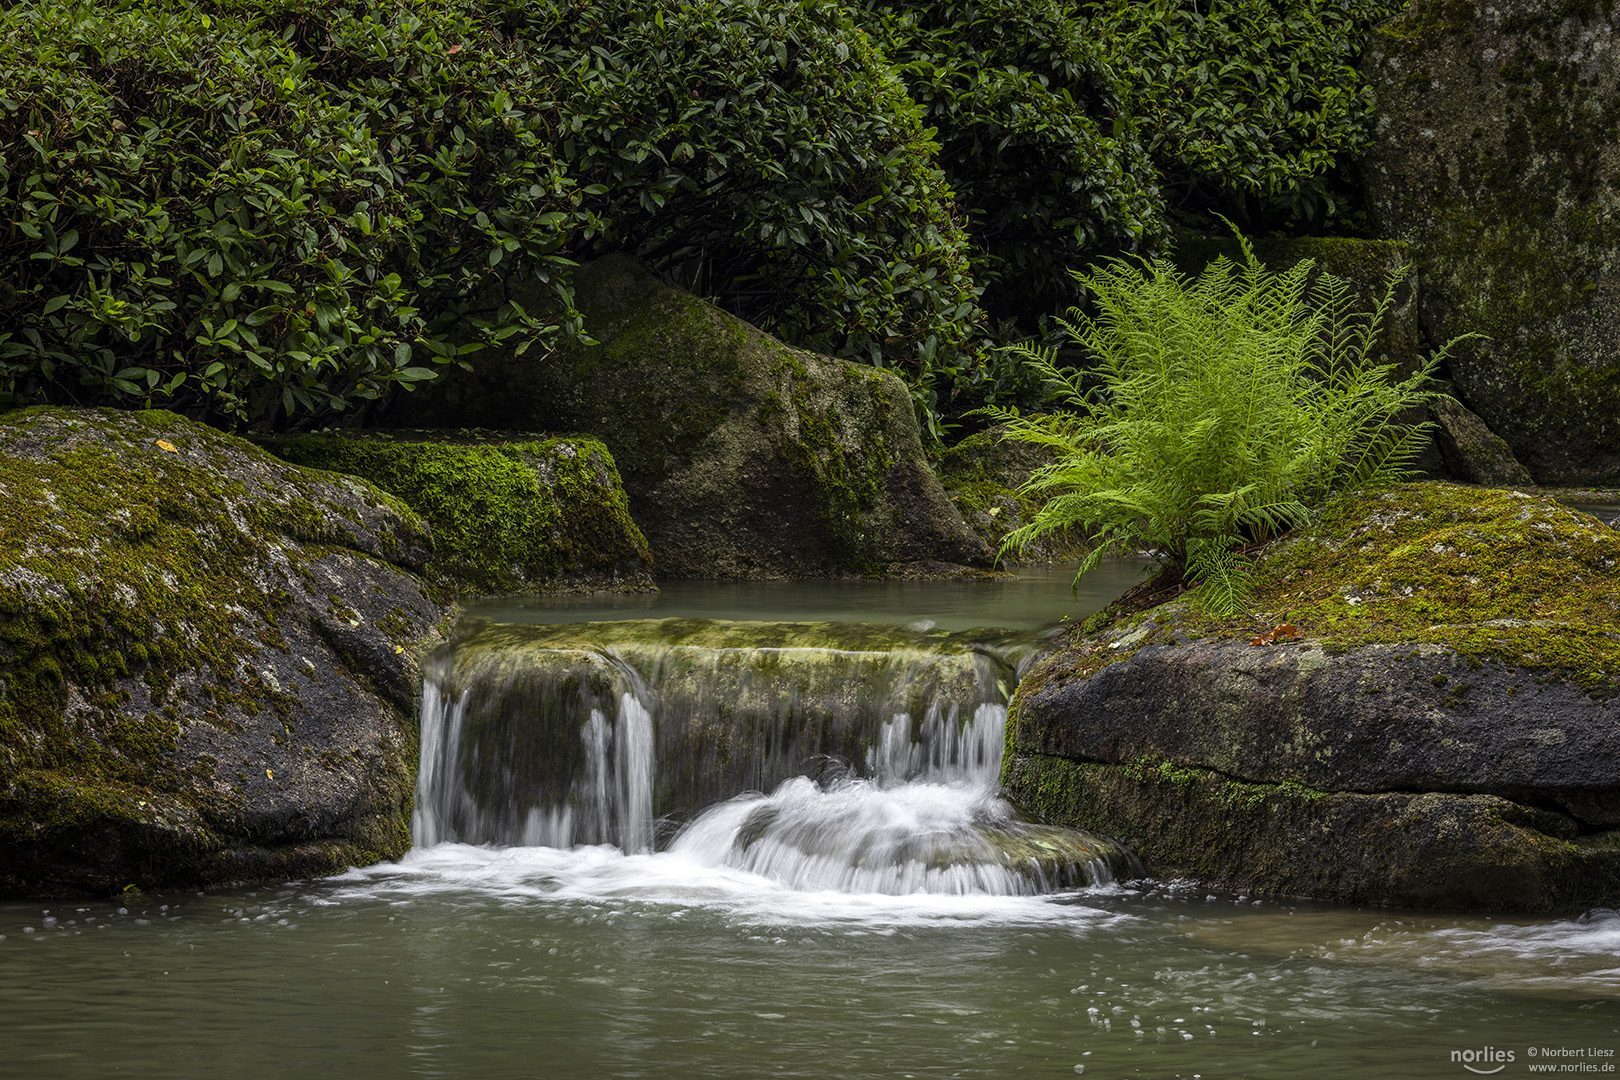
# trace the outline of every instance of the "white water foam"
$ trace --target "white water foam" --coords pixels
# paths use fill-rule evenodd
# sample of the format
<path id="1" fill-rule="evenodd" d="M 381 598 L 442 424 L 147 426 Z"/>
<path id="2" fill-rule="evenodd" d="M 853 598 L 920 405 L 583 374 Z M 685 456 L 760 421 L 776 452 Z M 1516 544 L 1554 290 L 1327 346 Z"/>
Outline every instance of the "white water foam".
<path id="1" fill-rule="evenodd" d="M 909 927 L 957 925 L 1067 926 L 1083 932 L 1135 918 L 1068 899 L 1058 903 L 1051 896 L 917 893 L 907 895 L 799 889 L 743 869 L 706 862 L 688 852 L 671 851 L 628 855 L 609 845 L 493 848 L 450 843 L 411 851 L 399 861 L 357 869 L 324 882 L 321 903 L 407 902 L 426 898 L 488 898 L 511 904 L 567 902 L 651 910 L 668 917 L 690 908 L 708 909 L 744 925 L 839 927 L 885 933 Z M 1118 891 L 1109 888 L 1097 890 L 1099 898 Z"/>
<path id="2" fill-rule="evenodd" d="M 904 710 L 883 723 L 864 759 L 865 775 L 835 774 L 823 785 L 802 776 L 783 781 L 770 795 L 750 791 L 709 807 L 681 829 L 668 849 L 672 864 L 714 873 L 738 871 L 799 892 L 880 895 L 1020 896 L 1112 882 L 1108 863 L 1086 845 L 1061 836 L 1032 837 L 996 793 L 1007 712 L 1005 704 L 969 701 L 973 716 L 962 723 L 963 702 L 936 699 L 927 703 L 920 725 Z M 629 857 L 652 853 L 655 838 L 656 700 L 639 674 L 614 657 L 624 682 L 615 707 L 592 708 L 580 731 L 583 767 L 567 800 L 533 806 L 526 813 L 517 836 L 525 849 L 566 849 L 581 843 L 609 843 Z M 412 833 L 420 849 L 499 835 L 462 787 L 457 769 L 468 695 L 451 702 L 436 675 L 428 676 L 422 711 L 422 761 Z M 530 856 L 528 862 L 543 867 L 547 858 Z"/>

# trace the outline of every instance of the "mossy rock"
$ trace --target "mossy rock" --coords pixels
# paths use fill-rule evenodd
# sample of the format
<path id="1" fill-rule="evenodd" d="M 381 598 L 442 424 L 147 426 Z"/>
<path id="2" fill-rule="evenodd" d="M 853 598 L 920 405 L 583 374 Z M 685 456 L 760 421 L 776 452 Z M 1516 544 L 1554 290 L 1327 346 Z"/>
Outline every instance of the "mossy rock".
<path id="1" fill-rule="evenodd" d="M 279 457 L 295 464 L 358 476 L 402 500 L 426 520 L 433 532 L 433 556 L 426 568 L 430 577 L 461 593 L 491 595 L 531 592 L 652 591 L 651 554 L 643 534 L 633 521 L 613 458 L 600 441 L 584 436 L 526 437 L 484 432 L 331 432 L 254 440 Z"/>
<path id="2" fill-rule="evenodd" d="M 452 372 L 400 404 L 401 422 L 450 427 L 591 431 L 609 447 L 624 480 L 632 515 L 649 540 L 659 576 L 749 578 L 926 573 L 988 564 L 992 554 L 961 520 L 926 463 L 906 387 L 891 373 L 790 348 L 708 303 L 667 285 L 626 256 L 610 256 L 578 269 L 572 282 L 586 331 L 600 343 L 543 359 L 488 350 L 473 355 L 473 372 Z M 536 311 L 546 300 L 514 281 L 513 298 Z"/>
<path id="3" fill-rule="evenodd" d="M 416 575 L 429 556 L 429 531 L 409 508 L 357 480 L 296 468 L 249 444 L 168 413 L 35 408 L 0 414 L 0 799 L 0 896 L 111 893 L 122 889 L 198 887 L 326 873 L 400 854 L 409 847 L 407 826 L 416 760 L 417 654 L 442 623 L 443 611 Z"/>
<path id="4" fill-rule="evenodd" d="M 593 715 L 613 717 L 627 692 L 649 702 L 658 761 L 651 814 L 670 822 L 686 821 L 708 806 L 747 791 L 768 791 L 794 776 L 861 763 L 879 746 L 885 729 L 904 713 L 919 737 L 931 718 L 950 727 L 973 718 L 979 705 L 1004 701 L 1004 689 L 1043 643 L 1035 633 L 1000 631 L 924 631 L 878 624 L 737 622 L 699 618 L 546 625 L 490 624 L 469 620 L 458 629 L 456 641 L 437 653 L 433 683 L 465 716 L 455 738 L 458 756 L 441 767 L 455 772 L 455 793 L 435 795 L 435 813 L 448 835 L 471 842 L 520 842 L 529 817 L 574 801 L 580 838 L 592 843 L 612 839 L 586 799 L 585 731 Z"/>
<path id="5" fill-rule="evenodd" d="M 1003 441 L 999 426 L 964 438 L 940 455 L 938 471 L 943 487 L 971 529 L 998 553 L 1007 534 L 1027 523 L 1040 510 L 1041 502 L 1020 492 L 1035 470 L 1054 461 L 1051 449 L 1017 441 Z M 1081 533 L 1066 530 L 1044 535 L 1022 552 L 1002 554 L 999 561 L 1002 566 L 1082 560 L 1089 550 Z"/>
<path id="6" fill-rule="evenodd" d="M 1356 853 L 1376 821 L 1386 823 L 1392 845 L 1427 844 L 1400 857 L 1482 875 L 1511 849 L 1536 866 L 1537 896 L 1505 892 L 1502 904 L 1537 910 L 1617 902 L 1620 862 L 1604 835 L 1620 827 L 1620 534 L 1592 517 L 1545 498 L 1442 484 L 1418 484 L 1332 503 L 1310 530 L 1274 545 L 1258 565 L 1254 614 L 1227 621 L 1200 614 L 1196 595 L 1104 624 L 1037 667 L 1016 694 L 1009 723 L 1009 790 L 1027 808 L 1054 814 L 1038 786 L 1016 776 L 1042 774 L 1044 758 L 1127 770 L 1148 762 L 1211 774 L 1211 780 L 1337 800 L 1310 829 L 1349 813 L 1359 823 L 1325 854 L 1336 870 L 1316 879 L 1293 874 L 1289 857 L 1264 845 L 1296 842 L 1306 824 L 1261 828 L 1243 858 L 1208 872 L 1209 881 L 1242 881 L 1247 888 L 1353 902 L 1488 907 L 1461 879 L 1390 885 L 1375 897 L 1365 890 L 1379 878 Z M 1219 834 L 1229 816 L 1207 790 L 1196 802 L 1210 818 L 1184 839 L 1164 838 L 1148 816 L 1132 830 L 1119 825 L 1144 795 L 1126 773 L 1104 771 L 1083 784 L 1105 810 L 1101 821 L 1052 816 L 1056 823 L 1114 833 L 1161 868 L 1199 878 L 1206 844 L 1192 836 Z M 1431 805 L 1476 821 L 1466 829 L 1405 825 L 1415 795 L 1445 796 Z M 1480 806 L 1513 829 L 1485 841 Z M 1268 634 L 1285 623 L 1294 633 Z"/>
<path id="7" fill-rule="evenodd" d="M 1532 487 L 1535 482 L 1504 440 L 1489 429 L 1483 420 L 1451 396 L 1435 403 L 1429 410 L 1436 424 L 1435 442 L 1452 478 L 1466 482 L 1499 487 Z"/>
<path id="8" fill-rule="evenodd" d="M 1620 482 L 1620 149 L 1620 67 L 1612 53 L 1620 19 L 1611 0 L 1550 5 L 1531 0 L 1418 0 L 1372 36 L 1361 65 L 1378 98 L 1375 146 L 1362 162 L 1368 205 L 1381 235 L 1413 244 L 1422 277 L 1421 324 L 1434 342 L 1471 332 L 1490 336 L 1462 347 L 1449 365 L 1461 400 L 1503 439 L 1540 484 L 1613 484 Z"/>
<path id="9" fill-rule="evenodd" d="M 1265 785 L 1235 781 L 1213 770 L 1183 768 L 1149 757 L 1121 765 L 1076 761 L 1056 756 L 1020 755 L 1011 761 L 1006 781 L 1014 802 L 1026 812 L 1061 822 L 1080 822 L 1125 838 L 1148 874 L 1249 894 L 1328 899 L 1342 903 L 1473 911 L 1573 912 L 1608 903 L 1620 893 L 1620 830 L 1573 836 L 1562 819 L 1501 798 L 1479 794 L 1322 792 L 1295 784 Z"/>

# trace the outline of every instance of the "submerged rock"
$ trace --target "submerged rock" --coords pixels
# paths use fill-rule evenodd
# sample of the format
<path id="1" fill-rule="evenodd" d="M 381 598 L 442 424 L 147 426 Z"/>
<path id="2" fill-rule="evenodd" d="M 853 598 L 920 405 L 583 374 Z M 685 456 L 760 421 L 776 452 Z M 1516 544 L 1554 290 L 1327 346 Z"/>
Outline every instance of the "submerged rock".
<path id="1" fill-rule="evenodd" d="M 612 256 L 578 269 L 573 282 L 586 331 L 601 342 L 557 358 L 518 357 L 489 350 L 476 355 L 474 372 L 452 372 L 401 404 L 406 420 L 430 425 L 590 431 L 606 442 L 623 476 L 633 517 L 651 543 L 657 574 L 676 577 L 743 578 L 936 573 L 989 564 L 991 553 L 961 520 L 926 463 L 906 387 L 891 373 L 790 348 L 714 306 L 663 283 L 628 257 Z"/>
<path id="2" fill-rule="evenodd" d="M 1589 515 L 1528 495 L 1427 484 L 1333 504 L 1310 532 L 1277 545 L 1261 562 L 1254 620 L 1212 620 L 1187 602 L 1125 618 L 1082 639 L 1038 668 L 1015 698 L 1005 783 L 1013 800 L 1050 820 L 1119 835 L 1154 873 L 1243 889 L 1348 902 L 1479 909 L 1560 910 L 1620 901 L 1620 646 L 1620 536 Z M 1266 632 L 1285 622 L 1298 634 Z"/>
<path id="3" fill-rule="evenodd" d="M 1416 0 L 1373 34 L 1361 65 L 1378 98 L 1376 139 L 1363 164 L 1368 206 L 1381 235 L 1413 243 L 1424 281 L 1420 317 L 1431 341 L 1476 331 L 1490 337 L 1463 345 L 1449 365 L 1461 400 L 1501 437 L 1541 484 L 1614 484 L 1620 480 L 1620 167 L 1620 9 L 1604 4 L 1502 0 L 1488 5 L 1439 0 Z"/>
<path id="4" fill-rule="evenodd" d="M 334 432 L 254 440 L 274 454 L 295 464 L 358 476 L 402 500 L 426 520 L 433 532 L 433 556 L 426 568 L 430 577 L 459 592 L 488 595 L 530 592 L 653 591 L 650 550 L 642 533 L 632 520 L 614 460 L 599 440 L 580 436 L 520 436 L 477 431 Z"/>
<path id="5" fill-rule="evenodd" d="M 0 875 L 0 896 L 107 893 L 127 888 L 196 887 L 329 873 L 406 851 L 419 679 L 415 658 L 444 615 L 415 575 L 429 558 L 429 534 L 418 518 L 397 501 L 353 479 L 296 468 L 236 439 L 168 413 L 36 408 L 0 414 Z"/>

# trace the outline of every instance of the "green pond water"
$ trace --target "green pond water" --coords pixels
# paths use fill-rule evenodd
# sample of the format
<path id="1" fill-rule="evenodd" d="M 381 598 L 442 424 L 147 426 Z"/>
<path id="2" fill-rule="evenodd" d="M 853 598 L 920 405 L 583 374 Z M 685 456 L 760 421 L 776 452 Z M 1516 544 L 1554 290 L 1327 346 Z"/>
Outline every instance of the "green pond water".
<path id="1" fill-rule="evenodd" d="M 1135 879 L 1115 860 L 1060 879 L 938 862 L 981 841 L 1055 849 L 1051 833 L 1025 833 L 993 790 L 1006 700 L 994 678 L 881 722 L 865 756 L 814 781 L 801 774 L 765 792 L 743 792 L 654 831 L 653 785 L 672 760 L 655 736 L 676 722 L 658 672 L 612 652 L 618 683 L 581 709 L 576 821 L 545 803 L 476 844 L 452 842 L 485 821 L 465 804 L 463 754 L 495 745 L 459 735 L 473 704 L 430 674 L 424 707 L 424 748 L 440 765 L 423 771 L 415 825 L 426 842 L 401 860 L 323 880 L 244 890 L 0 905 L 0 1077 L 818 1077 L 1211 1077 L 1341 1078 L 1614 1073 L 1620 1050 L 1620 915 L 1604 910 L 1564 919 L 1396 912 L 1260 900 Z M 680 616 L 813 621 L 853 612 L 862 620 L 953 629 L 986 623 L 1028 629 L 1086 613 L 1138 579 L 1140 564 L 1109 567 L 1112 579 L 1075 601 L 1062 568 L 1003 582 L 708 586 L 665 590 L 652 607 L 521 602 L 482 606 L 483 617 L 532 622 Z M 798 715 L 751 688 L 749 707 L 778 718 Z M 572 839 L 635 835 L 630 849 Z"/>
<path id="2" fill-rule="evenodd" d="M 791 892 L 743 875 L 686 865 L 665 855 L 623 856 L 608 848 L 499 850 L 446 845 L 338 880 L 232 893 L 146 897 L 135 903 L 0 907 L 0 1072 L 16 1077 L 764 1077 L 1228 1077 L 1329 1078 L 1470 1076 L 1452 1052 L 1514 1052 L 1504 1076 L 1547 1061 L 1606 1069 L 1616 1060 L 1584 1053 L 1620 1050 L 1620 919 L 1606 914 L 1580 921 L 1468 918 L 1249 902 L 1117 887 L 1052 897 L 886 897 Z M 1582 1050 L 1582 1058 L 1529 1058 L 1529 1048 Z"/>
<path id="3" fill-rule="evenodd" d="M 828 621 L 918 624 L 943 630 L 995 627 L 1034 629 L 1091 614 L 1143 579 L 1150 562 L 1144 559 L 1113 559 L 1106 561 L 1071 590 L 1075 567 L 1062 565 L 1025 567 L 1003 580 L 795 581 L 664 581 L 658 593 L 557 595 L 493 599 L 468 605 L 468 614 L 501 622 L 565 623 L 617 619 L 699 618 L 756 621 Z"/>

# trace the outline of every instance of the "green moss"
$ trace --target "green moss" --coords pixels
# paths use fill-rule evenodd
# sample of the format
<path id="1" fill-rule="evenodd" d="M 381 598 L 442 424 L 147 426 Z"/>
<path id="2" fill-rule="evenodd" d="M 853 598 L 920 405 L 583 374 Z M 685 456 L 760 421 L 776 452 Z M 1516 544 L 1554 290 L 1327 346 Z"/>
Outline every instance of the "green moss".
<path id="1" fill-rule="evenodd" d="M 1408 51 L 1415 51 L 1424 43 L 1438 37 L 1467 33 L 1474 20 L 1476 7 L 1470 0 L 1413 0 L 1402 13 L 1378 28 L 1375 33 Z"/>
<path id="2" fill-rule="evenodd" d="M 1041 635 L 1035 632 L 997 631 L 989 638 L 984 630 L 952 631 L 937 630 L 923 631 L 877 623 L 812 622 L 798 623 L 671 618 L 667 619 L 545 625 L 488 624 L 468 619 L 457 639 L 458 649 L 481 648 L 498 652 L 516 649 L 585 650 L 613 647 L 696 648 L 712 650 L 768 650 L 809 649 L 843 653 L 956 655 L 970 650 L 990 655 L 1027 656 L 1041 644 Z"/>
<path id="3" fill-rule="evenodd" d="M 402 508 L 401 534 L 381 537 L 333 501 L 317 501 L 295 472 L 251 446 L 169 413 L 121 413 L 35 408 L 10 411 L 0 421 L 0 642 L 0 795 L 25 818 L 0 813 L 13 831 L 29 820 L 42 829 L 95 819 L 161 824 L 161 806 L 196 819 L 188 828 L 218 839 L 234 828 L 236 801 L 215 788 L 206 765 L 176 766 L 180 707 L 197 720 L 227 725 L 226 714 L 265 705 L 286 711 L 297 703 L 249 660 L 244 630 L 258 626 L 251 647 L 287 648 L 275 630 L 290 606 L 286 591 L 260 587 L 327 554 L 352 549 L 355 535 L 365 533 L 385 552 L 423 546 L 426 533 L 417 517 Z M 195 467 L 227 444 L 233 453 L 262 461 L 275 488 L 249 493 L 243 481 L 225 471 Z M 62 448 L 48 458 L 29 452 L 41 441 Z M 132 707 L 132 690 L 146 696 Z"/>
<path id="4" fill-rule="evenodd" d="M 769 372 L 786 386 L 787 400 L 779 394 L 768 395 L 760 410 L 760 420 L 777 427 L 779 449 L 807 496 L 814 499 L 828 532 L 828 545 L 834 560 L 863 574 L 878 575 L 883 571 L 876 555 L 881 537 L 868 519 L 884 493 L 885 476 L 896 461 L 887 435 L 894 406 L 878 374 L 863 372 L 849 362 L 840 363 L 846 388 L 855 391 L 848 402 L 826 394 L 793 349 L 771 341 L 767 346 L 775 352 Z M 841 404 L 846 406 L 868 393 L 877 412 L 868 425 L 865 440 L 858 445 L 846 430 Z"/>
<path id="5" fill-rule="evenodd" d="M 295 464 L 358 476 L 399 498 L 432 525 L 435 552 L 428 568 L 434 579 L 466 593 L 499 594 L 569 587 L 622 576 L 647 588 L 651 554 L 639 528 L 633 523 L 613 458 L 598 440 L 577 436 L 528 439 L 465 431 L 456 433 L 344 432 L 259 440 L 268 450 Z"/>
<path id="6" fill-rule="evenodd" d="M 1620 532 L 1554 501 L 1513 492 L 1424 483 L 1332 502 L 1309 532 L 1279 545 L 1259 563 L 1254 617 L 1244 620 L 1207 620 L 1190 613 L 1187 620 L 1216 635 L 1244 639 L 1280 621 L 1294 622 L 1303 635 L 1343 649 L 1370 644 L 1442 645 L 1475 662 L 1491 660 L 1577 679 L 1592 691 L 1607 694 L 1620 687 L 1620 594 L 1613 585 L 1620 568 Z"/>

